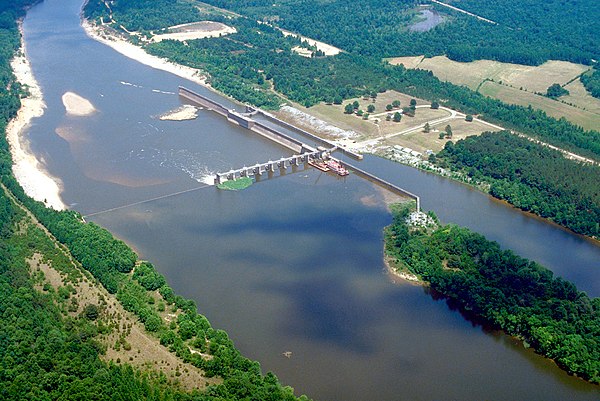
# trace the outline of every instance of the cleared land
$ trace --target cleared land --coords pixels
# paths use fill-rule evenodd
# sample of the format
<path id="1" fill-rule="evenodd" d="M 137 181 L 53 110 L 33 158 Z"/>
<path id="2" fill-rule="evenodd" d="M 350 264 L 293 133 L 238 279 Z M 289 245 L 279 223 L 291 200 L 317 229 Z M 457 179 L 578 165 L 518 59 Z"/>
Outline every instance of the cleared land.
<path id="1" fill-rule="evenodd" d="M 414 118 L 403 114 L 401 122 L 387 121 L 385 116 L 389 113 L 395 113 L 410 104 L 411 97 L 395 91 L 387 91 L 378 95 L 374 102 L 370 99 L 359 98 L 346 101 L 341 105 L 333 105 L 319 104 L 308 109 L 294 104 L 294 107 L 305 113 L 311 114 L 326 124 L 357 133 L 350 140 L 341 140 L 340 143 L 363 151 L 370 150 L 372 146 L 400 145 L 423 153 L 427 150 L 440 151 L 448 140 L 439 138 L 439 130 L 443 131 L 448 123 L 453 129 L 453 141 L 472 135 L 477 135 L 486 131 L 497 131 L 498 129 L 476 120 L 469 123 L 463 120 L 465 115 L 445 108 L 435 109 L 430 109 L 430 103 L 421 99 L 416 99 L 417 107 Z M 309 131 L 332 140 L 339 139 L 339 136 L 327 135 L 324 127 L 315 127 L 285 111 L 275 113 L 284 120 L 301 127 Z M 359 109 L 366 111 L 368 105 L 375 105 L 375 110 L 367 120 L 354 114 L 350 115 L 344 113 L 344 106 L 355 101 L 359 102 Z M 400 100 L 401 106 L 391 111 L 386 110 L 386 105 L 390 104 L 395 100 Z M 426 134 L 422 132 L 425 123 L 429 123 L 431 127 L 431 132 Z"/>
<path id="2" fill-rule="evenodd" d="M 378 118 L 384 121 L 386 112 L 385 108 L 387 104 L 391 104 L 395 99 L 401 102 L 400 110 L 403 106 L 408 106 L 412 97 L 395 91 L 388 91 L 384 93 L 378 93 L 377 97 L 373 103 L 372 99 L 357 98 L 346 100 L 342 105 L 329 105 L 323 103 L 307 108 L 294 104 L 294 107 L 321 120 L 345 130 L 352 131 L 358 134 L 357 140 L 362 140 L 381 135 L 380 128 L 371 120 L 363 120 L 360 116 L 344 114 L 344 108 L 346 104 L 358 101 L 361 109 L 366 112 L 367 108 L 371 104 L 375 106 L 375 110 L 372 115 L 384 114 Z M 295 123 L 314 133 L 314 128 L 302 123 L 302 121 L 292 121 Z M 279 112 L 278 116 L 287 121 L 290 120 L 289 115 Z M 417 105 L 429 105 L 430 103 L 420 99 L 417 99 Z M 398 130 L 409 127 L 407 125 L 395 125 Z M 323 135 L 331 139 L 335 139 L 334 137 Z M 440 116 L 447 115 L 443 111 Z M 391 112 L 399 111 L 399 109 L 395 109 Z M 321 134 L 323 132 L 315 132 Z"/>
<path id="3" fill-rule="evenodd" d="M 587 111 L 598 114 L 600 119 L 600 99 L 594 97 L 589 94 L 579 79 L 578 79 L 563 87 L 567 89 L 571 94 L 561 97 L 560 100 L 574 105 Z"/>
<path id="4" fill-rule="evenodd" d="M 591 129 L 600 130 L 600 114 L 585 110 L 542 96 L 533 93 L 521 91 L 518 89 L 509 87 L 493 82 L 488 81 L 481 85 L 480 92 L 485 95 L 495 98 L 510 104 L 516 104 L 524 106 L 530 105 L 535 108 L 543 110 L 549 115 L 558 118 L 563 117 L 581 126 L 586 129 Z"/>
<path id="5" fill-rule="evenodd" d="M 153 42 L 159 42 L 163 40 L 174 40 L 181 41 L 214 37 L 230 34 L 237 32 L 235 28 L 229 26 L 219 22 L 207 21 L 201 21 L 197 22 L 179 25 L 168 28 L 168 33 L 153 36 L 151 40 Z"/>
<path id="6" fill-rule="evenodd" d="M 570 121 L 581 126 L 586 129 L 600 129 L 600 101 L 587 93 L 577 78 L 582 73 L 589 70 L 590 66 L 561 61 L 549 61 L 539 66 L 529 66 L 485 60 L 464 63 L 453 61 L 444 56 L 425 58 L 421 56 L 389 58 L 387 61 L 395 65 L 403 64 L 407 68 L 418 68 L 432 71 L 440 79 L 458 85 L 464 85 L 474 90 L 478 90 L 483 94 L 509 103 L 538 108 L 557 118 L 564 117 Z M 548 87 L 554 83 L 558 83 L 565 86 L 573 94 L 560 98 L 562 102 L 549 99 L 534 93 L 545 93 Z"/>
<path id="7" fill-rule="evenodd" d="M 306 42 L 311 46 L 315 46 L 319 50 L 320 50 L 327 56 L 331 56 L 339 54 L 342 50 L 331 45 L 309 38 L 303 36 L 289 31 L 278 28 L 285 36 L 293 36 L 297 37 Z"/>
<path id="8" fill-rule="evenodd" d="M 530 66 L 500 62 L 489 60 L 480 60 L 466 63 L 453 61 L 444 56 L 438 56 L 431 58 L 420 56 L 415 57 L 402 57 L 387 59 L 389 63 L 394 65 L 403 64 L 407 68 L 418 68 L 432 71 L 439 78 L 460 85 L 465 85 L 472 89 L 477 89 L 478 85 L 486 79 L 490 79 L 508 85 L 534 92 L 545 92 L 548 87 L 554 83 L 563 85 L 589 69 L 589 66 L 562 61 L 551 60 L 539 66 Z M 419 58 L 420 62 L 416 63 Z"/>
<path id="9" fill-rule="evenodd" d="M 434 125 L 429 133 L 425 133 L 422 129 L 410 132 L 406 134 L 395 136 L 384 141 L 384 145 L 398 145 L 410 148 L 424 154 L 426 150 L 430 150 L 437 152 L 441 150 L 450 139 L 439 139 L 439 133 L 445 129 L 446 125 L 450 125 L 453 133 L 452 142 L 455 142 L 468 136 L 477 135 L 487 131 L 495 132 L 499 130 L 477 121 L 467 122 L 461 118 L 456 118 L 440 124 Z"/>

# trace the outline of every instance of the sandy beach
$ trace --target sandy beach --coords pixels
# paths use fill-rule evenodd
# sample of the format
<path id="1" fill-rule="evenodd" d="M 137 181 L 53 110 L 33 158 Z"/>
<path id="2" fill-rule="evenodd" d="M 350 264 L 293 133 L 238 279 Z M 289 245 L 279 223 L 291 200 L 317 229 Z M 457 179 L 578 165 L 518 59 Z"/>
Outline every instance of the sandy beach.
<path id="1" fill-rule="evenodd" d="M 60 180 L 49 175 L 43 167 L 43 160 L 40 162 L 31 151 L 28 144 L 21 135 L 27 129 L 32 119 L 43 115 L 45 106 L 41 90 L 33 75 L 29 62 L 24 53 L 25 46 L 21 42 L 21 50 L 18 56 L 11 61 L 11 66 L 18 81 L 28 87 L 30 94 L 27 98 L 21 99 L 21 106 L 15 118 L 9 122 L 6 130 L 13 161 L 13 173 L 27 195 L 36 200 L 44 202 L 48 206 L 61 211 L 66 208 L 60 197 L 61 187 Z"/>
<path id="2" fill-rule="evenodd" d="M 103 31 L 101 27 L 94 25 L 87 20 L 82 20 L 82 26 L 89 37 L 106 45 L 112 48 L 123 55 L 153 68 L 166 71 L 204 86 L 209 86 L 206 82 L 206 78 L 200 70 L 189 67 L 178 65 L 161 58 L 146 53 L 143 49 L 132 44 L 123 39 L 119 38 L 114 35 L 110 35 Z"/>

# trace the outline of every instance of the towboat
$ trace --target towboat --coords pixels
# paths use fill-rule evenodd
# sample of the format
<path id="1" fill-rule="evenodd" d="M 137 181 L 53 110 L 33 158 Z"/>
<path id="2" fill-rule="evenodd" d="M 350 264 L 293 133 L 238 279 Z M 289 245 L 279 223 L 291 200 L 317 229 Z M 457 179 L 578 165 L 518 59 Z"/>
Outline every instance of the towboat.
<path id="1" fill-rule="evenodd" d="M 326 166 L 330 169 L 336 173 L 341 176 L 345 176 L 349 175 L 349 174 L 348 170 L 343 167 L 338 161 L 333 159 L 329 159 L 326 163 Z"/>

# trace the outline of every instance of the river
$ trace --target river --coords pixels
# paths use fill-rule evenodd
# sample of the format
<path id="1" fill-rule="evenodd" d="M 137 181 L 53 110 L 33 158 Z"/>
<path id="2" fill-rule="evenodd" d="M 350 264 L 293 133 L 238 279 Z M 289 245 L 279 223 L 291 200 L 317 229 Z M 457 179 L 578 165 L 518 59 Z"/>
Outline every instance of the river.
<path id="1" fill-rule="evenodd" d="M 223 192 L 201 182 L 207 173 L 289 155 L 287 151 L 228 123 L 210 111 L 200 111 L 196 121 L 161 121 L 155 117 L 181 105 L 176 90 L 181 84 L 224 101 L 221 97 L 168 73 L 139 64 L 88 38 L 79 25 L 80 0 L 47 0 L 31 9 L 23 23 L 28 55 L 48 106 L 44 115 L 34 121 L 28 133 L 31 149 L 45 162 L 49 172 L 63 181 L 63 202 L 84 215 L 185 190 L 198 190 L 89 217 L 129 243 L 142 257 L 151 260 L 177 292 L 194 300 L 215 327 L 225 329 L 245 356 L 258 360 L 265 371 L 273 370 L 285 384 L 318 400 L 417 400 L 450 399 L 473 400 L 594 400 L 599 388 L 572 377 L 512 339 L 474 324 L 420 287 L 392 280 L 382 262 L 382 228 L 391 221 L 381 191 L 365 180 L 351 175 L 343 180 L 308 168 L 260 182 L 241 192 Z M 359 166 L 422 196 L 422 207 L 434 210 L 443 221 L 466 225 L 524 256 L 534 258 L 596 297 L 600 292 L 600 248 L 589 241 L 509 207 L 463 185 L 375 157 L 367 157 Z M 70 90 L 90 100 L 99 111 L 90 117 L 67 117 L 60 96 Z M 291 351 L 290 359 L 281 353 Z"/>

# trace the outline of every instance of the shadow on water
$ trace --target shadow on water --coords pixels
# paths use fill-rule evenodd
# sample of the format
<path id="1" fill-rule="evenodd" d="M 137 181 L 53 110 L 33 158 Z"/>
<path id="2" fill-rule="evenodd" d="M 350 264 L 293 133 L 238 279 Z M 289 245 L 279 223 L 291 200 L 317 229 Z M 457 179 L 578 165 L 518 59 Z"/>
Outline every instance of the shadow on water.
<path id="1" fill-rule="evenodd" d="M 144 259 L 151 259 L 177 293 L 193 299 L 215 327 L 226 329 L 244 355 L 259 361 L 265 371 L 273 370 L 284 382 L 319 400 L 496 399 L 595 400 L 596 387 L 576 380 L 506 337 L 476 325 L 418 288 L 393 284 L 385 273 L 382 258 L 382 228 L 392 220 L 374 186 L 355 176 L 339 179 L 310 169 L 255 184 L 241 192 L 219 191 L 212 187 L 114 211 L 92 218 L 132 245 Z M 211 113 L 200 111 L 195 121 L 160 121 L 153 117 L 181 106 L 178 96 L 153 92 L 152 88 L 174 93 L 181 84 L 223 102 L 228 101 L 205 89 L 128 59 L 86 37 L 79 26 L 78 10 L 82 0 L 47 0 L 31 10 L 24 24 L 28 53 L 47 102 L 46 114 L 32 125 L 29 137 L 33 150 L 44 157 L 48 169 L 64 182 L 63 198 L 85 214 L 195 187 L 200 174 L 278 158 L 287 152 L 233 126 Z M 434 210 L 443 221 L 466 225 L 528 258 L 536 259 L 596 295 L 600 292 L 597 249 L 561 231 L 531 219 L 457 183 L 368 156 L 359 166 L 421 196 L 425 208 Z M 91 119 L 66 119 L 60 98 L 68 90 L 89 99 L 100 112 Z M 73 126 L 73 132 L 61 132 L 67 139 L 56 134 L 57 127 Z M 290 359 L 281 355 L 287 350 L 294 352 Z M 131 185 L 143 180 L 144 186 Z"/>

